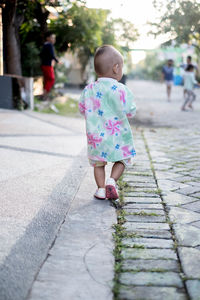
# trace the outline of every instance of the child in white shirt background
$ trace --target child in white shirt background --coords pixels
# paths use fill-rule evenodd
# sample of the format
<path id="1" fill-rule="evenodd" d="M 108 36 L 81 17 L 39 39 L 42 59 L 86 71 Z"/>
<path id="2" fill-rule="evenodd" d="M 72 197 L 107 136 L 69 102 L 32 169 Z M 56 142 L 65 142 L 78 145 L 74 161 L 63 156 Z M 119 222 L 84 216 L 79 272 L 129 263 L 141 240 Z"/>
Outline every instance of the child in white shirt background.
<path id="1" fill-rule="evenodd" d="M 189 64 L 186 69 L 185 71 L 184 78 L 184 95 L 185 97 L 184 102 L 181 108 L 183 111 L 187 111 L 187 107 L 191 109 L 193 109 L 192 103 L 195 101 L 196 97 L 196 96 L 193 90 L 194 90 L 195 84 L 200 85 L 195 78 L 194 70 L 194 66 L 191 64 Z"/>

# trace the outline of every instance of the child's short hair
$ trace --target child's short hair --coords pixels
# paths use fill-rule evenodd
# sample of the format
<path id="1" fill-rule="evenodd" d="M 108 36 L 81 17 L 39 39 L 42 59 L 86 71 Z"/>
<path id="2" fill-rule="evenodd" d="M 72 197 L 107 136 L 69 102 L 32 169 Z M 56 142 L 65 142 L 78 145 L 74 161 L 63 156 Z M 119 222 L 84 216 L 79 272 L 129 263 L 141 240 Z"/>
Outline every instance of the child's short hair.
<path id="1" fill-rule="evenodd" d="M 103 72 L 103 67 L 99 60 L 97 59 L 101 56 L 110 48 L 114 48 L 110 45 L 104 45 L 98 48 L 97 49 L 94 56 L 94 64 L 95 72 L 98 74 L 102 74 Z"/>
<path id="2" fill-rule="evenodd" d="M 45 39 L 49 38 L 50 36 L 54 34 L 53 32 L 49 31 L 48 30 L 45 34 Z"/>
<path id="3" fill-rule="evenodd" d="M 186 71 L 190 71 L 194 69 L 194 66 L 191 64 L 190 64 L 186 67 Z"/>

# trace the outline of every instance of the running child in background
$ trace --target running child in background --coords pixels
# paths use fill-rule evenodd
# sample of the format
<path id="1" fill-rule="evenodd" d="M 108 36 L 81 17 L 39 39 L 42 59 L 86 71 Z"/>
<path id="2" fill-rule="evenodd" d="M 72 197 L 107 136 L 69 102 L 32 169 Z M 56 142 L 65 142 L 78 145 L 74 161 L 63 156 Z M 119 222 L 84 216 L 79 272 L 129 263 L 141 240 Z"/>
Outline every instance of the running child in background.
<path id="1" fill-rule="evenodd" d="M 174 60 L 170 59 L 167 61 L 167 65 L 164 65 L 162 69 L 162 78 L 164 82 L 165 80 L 167 91 L 167 100 L 170 101 L 171 101 L 171 94 L 173 82 L 173 71 L 174 73 L 173 61 Z"/>
<path id="2" fill-rule="evenodd" d="M 54 66 L 54 62 L 58 63 L 59 62 L 57 58 L 55 57 L 54 48 L 53 44 L 54 45 L 56 41 L 56 35 L 51 32 L 47 32 L 45 36 L 46 41 L 45 42 L 42 49 L 41 56 L 42 64 L 41 66 L 43 74 L 44 80 L 44 85 L 43 100 L 47 100 L 49 92 L 50 92 L 55 82 Z"/>
<path id="3" fill-rule="evenodd" d="M 94 167 L 94 175 L 97 186 L 98 187 L 94 196 L 99 199 L 118 199 L 118 194 L 116 184 L 117 181 L 123 173 L 125 167 L 131 166 L 131 159 L 136 154 L 134 149 L 132 132 L 127 117 L 132 117 L 136 111 L 136 107 L 133 101 L 133 96 L 130 90 L 124 85 L 118 82 L 122 77 L 123 59 L 122 55 L 113 47 L 109 45 L 105 45 L 97 49 L 94 59 L 94 65 L 98 80 L 88 85 L 84 90 L 80 98 L 79 107 L 81 113 L 84 114 L 86 122 L 86 129 L 88 148 L 88 156 L 90 164 Z M 109 161 L 114 163 L 111 171 L 110 178 L 105 182 L 105 166 Z"/>
<path id="4" fill-rule="evenodd" d="M 195 85 L 196 84 L 200 85 L 196 80 L 195 77 L 194 70 L 194 66 L 191 64 L 189 64 L 185 70 L 184 79 L 184 102 L 182 107 L 180 108 L 184 111 L 188 110 L 186 109 L 187 107 L 191 109 L 193 109 L 192 103 L 195 101 L 196 97 L 196 96 L 193 90 Z"/>

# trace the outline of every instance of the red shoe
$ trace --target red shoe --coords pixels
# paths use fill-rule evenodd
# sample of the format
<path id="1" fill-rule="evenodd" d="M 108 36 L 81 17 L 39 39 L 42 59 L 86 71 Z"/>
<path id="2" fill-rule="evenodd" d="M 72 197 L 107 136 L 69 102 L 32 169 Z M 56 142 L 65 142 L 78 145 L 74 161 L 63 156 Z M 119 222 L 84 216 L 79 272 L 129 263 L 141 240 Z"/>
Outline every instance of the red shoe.
<path id="1" fill-rule="evenodd" d="M 109 178 L 106 182 L 106 197 L 107 199 L 111 199 L 115 200 L 119 198 L 117 189 L 115 180 L 113 178 Z"/>

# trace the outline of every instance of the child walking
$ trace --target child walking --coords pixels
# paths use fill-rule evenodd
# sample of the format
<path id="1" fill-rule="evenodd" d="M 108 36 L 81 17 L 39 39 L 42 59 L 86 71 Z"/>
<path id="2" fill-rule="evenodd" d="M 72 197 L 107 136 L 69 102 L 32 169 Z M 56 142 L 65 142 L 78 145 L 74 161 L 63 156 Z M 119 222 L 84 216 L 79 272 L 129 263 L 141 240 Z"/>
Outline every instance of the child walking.
<path id="1" fill-rule="evenodd" d="M 86 125 L 86 129 L 88 148 L 88 156 L 90 165 L 94 167 L 94 175 L 97 186 L 98 187 L 94 195 L 97 199 L 117 199 L 118 195 L 116 183 L 122 174 L 125 168 L 131 165 L 131 158 L 136 155 L 133 143 L 133 138 L 131 129 L 127 117 L 132 117 L 135 113 L 136 107 L 133 101 L 133 96 L 130 90 L 124 85 L 118 82 L 122 77 L 123 59 L 122 55 L 113 47 L 109 45 L 105 45 L 97 49 L 94 59 L 94 65 L 98 80 L 86 86 L 81 96 L 79 103 L 80 112 L 85 115 Z M 114 162 L 110 175 L 105 184 L 105 167 L 108 162 Z"/>
<path id="2" fill-rule="evenodd" d="M 184 78 L 184 95 L 185 97 L 183 105 L 181 108 L 184 111 L 186 111 L 186 107 L 188 107 L 191 109 L 193 109 L 192 103 L 195 101 L 196 97 L 196 96 L 193 90 L 194 89 L 194 85 L 196 84 L 200 85 L 196 80 L 195 78 L 194 71 L 194 66 L 191 64 L 189 64 L 186 69 L 185 71 Z"/>

